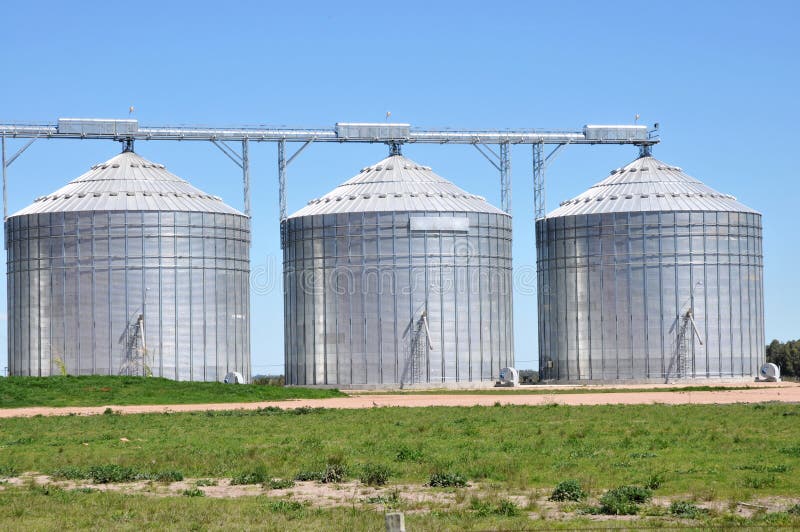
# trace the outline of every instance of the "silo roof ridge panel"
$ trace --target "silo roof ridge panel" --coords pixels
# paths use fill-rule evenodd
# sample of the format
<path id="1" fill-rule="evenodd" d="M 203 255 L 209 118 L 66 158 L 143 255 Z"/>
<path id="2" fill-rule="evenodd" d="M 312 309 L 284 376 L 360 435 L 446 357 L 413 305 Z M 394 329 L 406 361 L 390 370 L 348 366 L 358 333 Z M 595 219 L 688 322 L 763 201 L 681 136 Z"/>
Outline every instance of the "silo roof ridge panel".
<path id="1" fill-rule="evenodd" d="M 237 210 L 225 204 L 221 199 L 210 196 L 179 177 L 168 172 L 163 165 L 151 162 L 132 152 L 124 152 L 106 162 L 93 166 L 91 170 L 52 193 L 45 196 L 11 216 L 44 212 L 107 210 L 141 210 L 140 205 L 148 210 L 174 210 L 223 213 L 244 215 Z M 144 203 L 144 194 L 150 194 L 151 198 Z M 182 199 L 177 204 L 173 199 L 176 195 Z"/>
<path id="2" fill-rule="evenodd" d="M 468 212 L 505 213 L 486 202 L 483 198 L 470 194 L 432 171 L 429 167 L 422 166 L 411 160 L 402 156 L 391 156 L 373 165 L 369 166 L 328 193 L 312 201 L 290 217 L 339 212 L 408 211 L 442 211 L 457 210 Z"/>
<path id="3" fill-rule="evenodd" d="M 626 195 L 639 196 L 643 194 L 653 197 L 660 210 L 723 211 L 757 212 L 740 203 L 732 196 L 718 192 L 700 181 L 686 174 L 678 167 L 670 165 L 651 157 L 642 157 L 622 168 L 616 169 L 607 177 L 584 192 L 548 214 L 547 217 L 604 212 L 616 212 L 652 210 L 653 202 L 641 201 L 624 201 Z M 649 169 L 641 172 L 642 167 Z"/>

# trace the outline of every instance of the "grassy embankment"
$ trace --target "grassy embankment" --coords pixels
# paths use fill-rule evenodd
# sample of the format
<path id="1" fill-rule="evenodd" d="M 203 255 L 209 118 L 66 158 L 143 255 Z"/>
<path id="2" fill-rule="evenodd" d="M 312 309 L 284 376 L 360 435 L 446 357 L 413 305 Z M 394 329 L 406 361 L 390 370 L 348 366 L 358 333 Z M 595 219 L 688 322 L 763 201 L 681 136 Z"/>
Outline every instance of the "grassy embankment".
<path id="1" fill-rule="evenodd" d="M 230 385 L 214 382 L 179 382 L 161 378 L 101 376 L 68 376 L 64 377 L 14 377 L 0 378 L 0 408 L 11 408 L 31 406 L 88 406 L 150 404 L 189 404 L 272 401 L 299 398 L 322 398 L 344 396 L 339 391 L 332 390 L 256 385 Z"/>
<path id="2" fill-rule="evenodd" d="M 397 500 L 387 505 L 405 512 L 410 530 L 510 529 L 598 526 L 583 511 L 598 507 L 598 499 L 609 489 L 623 485 L 653 486 L 653 496 L 715 506 L 716 510 L 699 513 L 689 522 L 670 514 L 662 502 L 635 506 L 636 527 L 663 525 L 800 527 L 800 506 L 796 512 L 756 510 L 750 519 L 737 514 L 738 502 L 751 502 L 759 509 L 765 499 L 784 498 L 784 508 L 800 502 L 800 405 L 769 403 L 750 405 L 525 406 L 400 408 L 374 408 L 363 410 L 312 409 L 205 412 L 178 414 L 118 415 L 17 418 L 0 420 L 0 477 L 36 471 L 47 474 L 88 472 L 113 463 L 153 479 L 164 472 L 189 478 L 224 479 L 259 471 L 275 478 L 291 479 L 301 472 L 323 472 L 331 464 L 345 465 L 348 478 L 357 481 L 369 467 L 383 467 L 389 482 L 381 491 L 390 502 L 393 488 L 417 490 L 436 473 L 462 476 L 472 485 L 467 488 L 434 488 L 452 494 L 461 502 L 419 503 Z M 369 500 L 353 487 L 352 503 L 340 508 L 316 508 L 291 499 L 277 499 L 265 488 L 259 496 L 228 499 L 201 497 L 132 495 L 47 487 L 3 485 L 0 478 L 0 521 L 7 530 L 95 527 L 106 528 L 207 528 L 330 529 L 371 530 L 381 528 L 383 503 Z M 558 503 L 557 511 L 542 504 L 557 483 L 574 478 L 589 494 L 588 502 Z M 609 526 L 632 526 L 626 518 L 602 523 Z M 244 387 L 222 386 L 236 392 Z M 130 402 L 143 402 L 140 393 Z M 516 496 L 517 503 L 502 505 Z M 165 402 L 157 395 L 152 402 Z"/>

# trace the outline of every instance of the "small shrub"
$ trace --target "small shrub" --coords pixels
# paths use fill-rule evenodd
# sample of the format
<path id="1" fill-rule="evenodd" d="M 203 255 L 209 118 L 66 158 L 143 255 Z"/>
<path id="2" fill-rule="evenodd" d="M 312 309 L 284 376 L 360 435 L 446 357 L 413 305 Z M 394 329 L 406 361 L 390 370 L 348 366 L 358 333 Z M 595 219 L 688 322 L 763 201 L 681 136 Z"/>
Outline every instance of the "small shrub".
<path id="1" fill-rule="evenodd" d="M 115 413 L 111 407 L 108 407 L 104 410 L 103 415 L 115 415 Z"/>
<path id="2" fill-rule="evenodd" d="M 439 472 L 432 474 L 427 485 L 431 487 L 467 487 L 467 480 L 459 473 L 446 472 L 446 473 Z"/>
<path id="3" fill-rule="evenodd" d="M 652 496 L 651 491 L 647 488 L 636 486 L 623 486 L 607 491 L 600 499 L 600 513 L 608 515 L 633 515 L 637 513 L 639 508 L 639 504 L 649 501 Z"/>
<path id="4" fill-rule="evenodd" d="M 83 469 L 78 467 L 70 466 L 59 468 L 51 472 L 51 477 L 59 479 L 72 480 L 85 479 L 89 478 L 88 473 Z"/>
<path id="5" fill-rule="evenodd" d="M 556 486 L 549 498 L 552 501 L 579 501 L 584 499 L 587 495 L 577 480 L 571 480 L 562 481 Z"/>
<path id="6" fill-rule="evenodd" d="M 290 479 L 270 479 L 266 484 L 265 482 L 265 487 L 272 489 L 285 489 L 290 488 L 295 486 L 295 482 Z"/>
<path id="7" fill-rule="evenodd" d="M 158 472 L 141 475 L 142 479 L 155 481 L 160 482 L 178 482 L 183 480 L 185 478 L 181 472 L 173 470 L 164 471 Z"/>
<path id="8" fill-rule="evenodd" d="M 195 484 L 195 485 L 199 487 L 215 486 L 219 485 L 217 481 L 212 479 L 198 479 Z"/>
<path id="9" fill-rule="evenodd" d="M 800 515 L 800 504 L 795 504 L 788 509 L 787 512 L 788 513 L 792 515 Z"/>
<path id="10" fill-rule="evenodd" d="M 230 483 L 232 485 L 240 485 L 263 484 L 269 480 L 266 470 L 263 466 L 258 466 L 255 470 L 247 472 L 243 472 L 233 477 Z"/>
<path id="11" fill-rule="evenodd" d="M 332 464 L 327 464 L 325 471 L 321 474 L 320 482 L 325 483 L 339 483 L 345 481 L 347 477 L 347 469 L 345 465 L 340 463 L 336 463 Z"/>
<path id="12" fill-rule="evenodd" d="M 480 517 L 484 517 L 492 515 L 500 515 L 510 517 L 519 515 L 520 511 L 518 507 L 513 501 L 506 499 L 501 499 L 497 502 L 493 502 L 489 500 L 472 497 L 469 508 L 476 512 L 476 515 Z"/>
<path id="13" fill-rule="evenodd" d="M 91 466 L 88 470 L 88 476 L 94 483 L 101 484 L 116 482 L 128 482 L 138 480 L 141 478 L 136 471 L 130 468 L 114 464 Z"/>
<path id="14" fill-rule="evenodd" d="M 695 519 L 708 512 L 689 502 L 683 501 L 673 501 L 669 508 L 669 513 L 677 517 Z"/>
<path id="15" fill-rule="evenodd" d="M 389 469 L 385 466 L 377 464 L 366 464 L 363 468 L 360 477 L 360 481 L 364 484 L 371 486 L 382 486 L 387 483 L 391 473 Z"/>
<path id="16" fill-rule="evenodd" d="M 499 515 L 510 517 L 519 515 L 520 511 L 517 505 L 513 501 L 506 499 L 501 499 L 496 506 L 495 513 Z"/>
<path id="17" fill-rule="evenodd" d="M 189 497 L 201 497 L 205 496 L 205 493 L 201 490 L 196 487 L 188 489 L 187 489 L 182 492 L 183 495 Z"/>
<path id="18" fill-rule="evenodd" d="M 323 474 L 322 472 L 314 471 L 300 471 L 295 475 L 294 480 L 297 481 L 321 481 Z"/>

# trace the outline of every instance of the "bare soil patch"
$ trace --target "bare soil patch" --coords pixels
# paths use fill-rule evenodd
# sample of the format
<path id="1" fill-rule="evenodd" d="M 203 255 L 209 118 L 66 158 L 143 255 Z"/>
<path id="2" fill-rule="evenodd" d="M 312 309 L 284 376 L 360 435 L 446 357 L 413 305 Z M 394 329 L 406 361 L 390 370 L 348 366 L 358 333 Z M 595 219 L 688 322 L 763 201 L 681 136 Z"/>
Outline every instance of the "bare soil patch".
<path id="1" fill-rule="evenodd" d="M 409 394 L 374 395 L 354 393 L 347 397 L 320 399 L 302 399 L 264 402 L 197 404 L 163 405 L 128 405 L 124 406 L 108 405 L 96 407 L 33 407 L 0 409 L 0 418 L 64 415 L 101 415 L 110 408 L 114 413 L 125 414 L 164 413 L 234 410 L 253 410 L 269 407 L 287 409 L 306 407 L 314 408 L 359 409 L 378 407 L 491 406 L 498 403 L 504 405 L 545 405 L 552 404 L 569 405 L 698 404 L 721 404 L 775 402 L 800 403 L 800 383 L 780 383 L 760 383 L 746 389 L 732 390 L 674 391 L 658 391 L 664 385 L 653 385 L 652 390 L 637 392 L 590 393 L 582 389 L 582 393 L 525 394 L 507 395 L 434 394 L 417 395 Z"/>

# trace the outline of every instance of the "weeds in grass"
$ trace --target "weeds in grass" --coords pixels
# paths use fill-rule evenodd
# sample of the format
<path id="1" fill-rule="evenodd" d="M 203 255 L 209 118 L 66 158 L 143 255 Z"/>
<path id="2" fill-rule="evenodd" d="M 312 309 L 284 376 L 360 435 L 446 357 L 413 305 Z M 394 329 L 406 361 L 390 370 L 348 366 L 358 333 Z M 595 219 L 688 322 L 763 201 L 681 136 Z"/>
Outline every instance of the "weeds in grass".
<path id="1" fill-rule="evenodd" d="M 70 491 L 70 492 L 77 493 L 85 493 L 83 494 L 96 493 L 100 491 L 95 488 L 87 487 L 78 487 L 71 490 Z"/>
<path id="2" fill-rule="evenodd" d="M 363 466 L 360 478 L 361 483 L 371 486 L 382 486 L 386 484 L 391 474 L 391 472 L 389 468 L 383 465 L 377 464 L 370 464 L 368 463 Z"/>
<path id="3" fill-rule="evenodd" d="M 18 470 L 14 466 L 8 465 L 0 465 L 0 478 L 14 477 L 18 475 Z"/>
<path id="4" fill-rule="evenodd" d="M 467 480 L 459 473 L 447 472 L 436 472 L 431 475 L 427 485 L 431 487 L 467 487 Z"/>
<path id="5" fill-rule="evenodd" d="M 748 488 L 755 489 L 761 489 L 773 487 L 776 485 L 777 481 L 775 475 L 769 475 L 767 476 L 746 476 L 742 481 L 742 485 Z"/>
<path id="6" fill-rule="evenodd" d="M 217 480 L 211 479 L 198 479 L 195 483 L 196 486 L 200 487 L 217 486 L 218 484 Z"/>
<path id="7" fill-rule="evenodd" d="M 634 515 L 638 512 L 640 504 L 647 502 L 652 498 L 652 493 L 649 489 L 638 486 L 627 485 L 616 488 L 607 491 L 600 499 L 600 513 L 608 515 Z"/>
<path id="8" fill-rule="evenodd" d="M 399 504 L 401 500 L 399 496 L 399 492 L 396 488 L 387 493 L 389 494 L 369 497 L 364 501 L 370 504 L 382 504 L 386 506 L 395 506 Z"/>
<path id="9" fill-rule="evenodd" d="M 334 463 L 327 465 L 319 480 L 323 483 L 339 483 L 345 481 L 347 478 L 347 468 L 345 464 L 341 463 Z"/>
<path id="10" fill-rule="evenodd" d="M 579 501 L 584 499 L 587 495 L 578 481 L 573 479 L 569 479 L 561 482 L 557 484 L 549 498 L 552 501 Z"/>
<path id="11" fill-rule="evenodd" d="M 783 464 L 772 466 L 761 464 L 747 464 L 745 465 L 737 466 L 733 469 L 758 472 L 763 473 L 785 473 L 790 471 L 792 469 L 788 466 Z"/>
<path id="12" fill-rule="evenodd" d="M 63 467 L 52 471 L 50 475 L 54 478 L 70 480 L 82 480 L 87 479 L 96 484 L 128 482 L 143 480 L 149 480 L 161 482 L 171 482 L 180 481 L 184 478 L 181 472 L 172 470 L 153 472 L 142 472 L 130 467 L 125 467 L 115 464 L 108 464 L 104 465 L 95 465 L 85 468 L 70 466 Z"/>
<path id="13" fill-rule="evenodd" d="M 301 503 L 297 501 L 285 500 L 275 500 L 267 502 L 267 508 L 273 512 L 287 514 L 293 514 L 297 517 L 302 516 L 305 512 L 306 507 Z"/>
<path id="14" fill-rule="evenodd" d="M 423 462 L 423 455 L 422 451 L 418 449 L 414 449 L 407 446 L 402 446 L 398 448 L 395 459 L 400 462 Z"/>
<path id="15" fill-rule="evenodd" d="M 243 485 L 262 484 L 268 481 L 269 477 L 264 466 L 260 465 L 253 470 L 245 472 L 242 472 L 232 478 L 230 482 L 231 485 Z"/>
<path id="16" fill-rule="evenodd" d="M 792 515 L 800 515 L 800 504 L 794 504 L 794 505 L 787 509 L 787 513 L 791 514 Z"/>
<path id="17" fill-rule="evenodd" d="M 474 511 L 478 517 L 484 517 L 492 515 L 497 515 L 509 517 L 520 515 L 520 510 L 514 502 L 508 499 L 501 499 L 494 501 L 472 497 L 470 504 L 470 509 Z"/>
<path id="18" fill-rule="evenodd" d="M 669 508 L 669 513 L 677 517 L 693 519 L 706 515 L 709 511 L 698 507 L 693 503 L 685 501 L 673 501 Z"/>
<path id="19" fill-rule="evenodd" d="M 204 497 L 205 495 L 204 491 L 201 490 L 195 487 L 194 488 L 190 488 L 183 491 L 182 495 L 189 497 Z"/>
<path id="20" fill-rule="evenodd" d="M 321 481 L 322 477 L 322 472 L 316 471 L 300 471 L 295 475 L 294 480 L 297 481 Z"/>
<path id="21" fill-rule="evenodd" d="M 792 457 L 800 457 L 800 445 L 793 445 L 791 446 L 782 447 L 778 450 L 781 454 Z"/>
<path id="22" fill-rule="evenodd" d="M 270 489 L 287 489 L 295 486 L 295 482 L 290 479 L 271 479 L 263 485 L 264 487 Z"/>
<path id="23" fill-rule="evenodd" d="M 665 480 L 665 475 L 662 473 L 651 473 L 648 477 L 643 484 L 644 487 L 652 491 L 659 489 L 663 484 Z"/>

